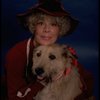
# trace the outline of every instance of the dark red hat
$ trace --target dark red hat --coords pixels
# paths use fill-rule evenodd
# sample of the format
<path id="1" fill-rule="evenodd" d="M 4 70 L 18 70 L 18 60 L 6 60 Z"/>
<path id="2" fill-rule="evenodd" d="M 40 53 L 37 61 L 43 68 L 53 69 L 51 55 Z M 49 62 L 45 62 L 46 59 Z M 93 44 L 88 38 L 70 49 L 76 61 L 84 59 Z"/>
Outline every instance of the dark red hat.
<path id="1" fill-rule="evenodd" d="M 32 7 L 28 9 L 28 11 L 24 13 L 18 14 L 17 15 L 17 16 L 19 19 L 21 23 L 24 27 L 24 28 L 28 29 L 26 25 L 26 18 L 31 15 L 31 14 L 39 11 L 47 14 L 53 16 L 59 16 L 57 17 L 65 16 L 70 19 L 70 24 L 71 26 L 68 32 L 66 33 L 68 34 L 72 33 L 75 29 L 77 26 L 79 22 L 79 21 L 73 18 L 72 17 L 69 12 L 64 9 L 62 4 L 61 4 L 60 0 L 39 0 L 39 3 L 38 3 Z"/>

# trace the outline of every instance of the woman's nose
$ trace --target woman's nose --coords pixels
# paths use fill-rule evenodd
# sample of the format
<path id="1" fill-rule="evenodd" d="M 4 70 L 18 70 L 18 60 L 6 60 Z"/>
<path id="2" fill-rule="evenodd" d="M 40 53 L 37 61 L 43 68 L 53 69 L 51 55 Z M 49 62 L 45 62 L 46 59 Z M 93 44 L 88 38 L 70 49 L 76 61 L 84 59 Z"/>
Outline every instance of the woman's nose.
<path id="1" fill-rule="evenodd" d="M 50 26 L 49 25 L 45 25 L 44 28 L 44 32 L 49 32 L 50 30 Z"/>

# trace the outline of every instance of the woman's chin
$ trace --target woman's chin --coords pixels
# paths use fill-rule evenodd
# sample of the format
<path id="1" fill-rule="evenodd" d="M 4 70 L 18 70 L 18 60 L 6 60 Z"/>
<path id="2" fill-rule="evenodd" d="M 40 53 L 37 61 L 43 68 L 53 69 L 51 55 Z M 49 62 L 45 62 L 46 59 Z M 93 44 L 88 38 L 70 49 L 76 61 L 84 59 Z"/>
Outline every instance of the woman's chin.
<path id="1" fill-rule="evenodd" d="M 42 41 L 41 40 L 40 45 L 49 45 L 53 43 L 49 41 L 48 41 Z"/>
<path id="2" fill-rule="evenodd" d="M 50 43 L 44 43 L 41 45 L 48 45 L 52 43 Z"/>

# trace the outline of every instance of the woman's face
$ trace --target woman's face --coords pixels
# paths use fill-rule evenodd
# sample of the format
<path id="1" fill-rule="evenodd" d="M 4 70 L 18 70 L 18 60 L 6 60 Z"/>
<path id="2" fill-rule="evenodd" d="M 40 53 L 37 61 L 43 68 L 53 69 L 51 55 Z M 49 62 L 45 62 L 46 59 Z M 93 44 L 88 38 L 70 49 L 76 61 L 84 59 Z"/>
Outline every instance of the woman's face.
<path id="1" fill-rule="evenodd" d="M 40 45 L 47 45 L 55 43 L 59 35 L 60 30 L 59 26 L 55 20 L 50 16 L 46 16 L 42 19 L 38 20 L 38 21 L 35 26 L 35 31 L 34 36 L 35 34 L 34 41 L 34 42 Z"/>

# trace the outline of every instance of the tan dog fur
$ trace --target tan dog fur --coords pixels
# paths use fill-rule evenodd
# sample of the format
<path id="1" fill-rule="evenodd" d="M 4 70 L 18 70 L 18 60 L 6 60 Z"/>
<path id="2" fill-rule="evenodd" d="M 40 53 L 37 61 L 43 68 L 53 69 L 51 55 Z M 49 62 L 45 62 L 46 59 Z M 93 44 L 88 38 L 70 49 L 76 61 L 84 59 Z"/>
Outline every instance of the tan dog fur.
<path id="1" fill-rule="evenodd" d="M 35 49 L 33 53 L 33 64 L 32 68 L 33 74 L 37 75 L 36 74 L 36 69 L 41 67 L 42 68 L 44 72 L 39 76 L 38 74 L 37 77 L 43 78 L 42 83 L 46 84 L 45 85 L 45 87 L 36 95 L 35 100 L 74 100 L 74 98 L 78 96 L 82 92 L 80 88 L 81 87 L 81 83 L 77 69 L 72 63 L 72 59 L 76 59 L 74 57 L 67 48 L 64 47 L 66 46 L 55 44 L 48 46 L 40 46 Z M 64 75 L 65 70 L 69 69 L 67 68 L 71 68 L 71 70 L 69 74 L 68 75 Z M 59 74 L 59 72 L 61 74 L 61 78 Z M 52 57 L 50 56 L 53 55 Z M 57 78 L 58 76 L 58 80 Z M 51 59 L 52 58 L 54 59 Z"/>

